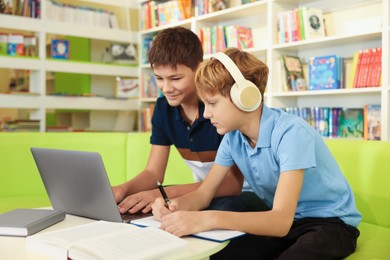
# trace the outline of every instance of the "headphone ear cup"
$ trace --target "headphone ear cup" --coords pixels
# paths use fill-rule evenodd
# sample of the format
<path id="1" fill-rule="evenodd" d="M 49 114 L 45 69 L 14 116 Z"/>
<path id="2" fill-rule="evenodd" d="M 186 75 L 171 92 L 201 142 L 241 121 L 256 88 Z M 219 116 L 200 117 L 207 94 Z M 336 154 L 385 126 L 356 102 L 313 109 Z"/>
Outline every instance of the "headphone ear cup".
<path id="1" fill-rule="evenodd" d="M 246 112 L 250 112 L 255 110 L 260 106 L 262 99 L 261 94 L 258 88 L 250 81 L 246 80 L 245 83 L 245 87 L 241 86 L 240 88 L 236 82 L 231 88 L 230 95 L 233 102 L 239 109 Z"/>
<path id="2" fill-rule="evenodd" d="M 239 86 L 235 83 L 231 88 L 230 92 L 230 96 L 232 101 L 235 105 L 235 106 L 241 110 L 242 110 L 242 108 L 240 102 Z"/>

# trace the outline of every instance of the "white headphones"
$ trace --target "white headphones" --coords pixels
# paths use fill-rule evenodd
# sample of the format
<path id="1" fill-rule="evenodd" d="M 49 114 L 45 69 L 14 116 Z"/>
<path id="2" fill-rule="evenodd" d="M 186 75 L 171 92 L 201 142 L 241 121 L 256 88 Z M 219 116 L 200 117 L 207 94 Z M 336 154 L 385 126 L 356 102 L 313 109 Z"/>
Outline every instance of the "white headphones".
<path id="1" fill-rule="evenodd" d="M 225 53 L 219 52 L 215 54 L 214 53 L 213 57 L 219 60 L 225 67 L 231 75 L 235 81 L 235 84 L 231 88 L 230 95 L 233 102 L 239 109 L 246 112 L 250 112 L 256 110 L 260 105 L 262 100 L 260 91 L 256 85 L 252 82 L 244 78 L 243 74 L 241 73 L 239 69 L 233 61 Z"/>

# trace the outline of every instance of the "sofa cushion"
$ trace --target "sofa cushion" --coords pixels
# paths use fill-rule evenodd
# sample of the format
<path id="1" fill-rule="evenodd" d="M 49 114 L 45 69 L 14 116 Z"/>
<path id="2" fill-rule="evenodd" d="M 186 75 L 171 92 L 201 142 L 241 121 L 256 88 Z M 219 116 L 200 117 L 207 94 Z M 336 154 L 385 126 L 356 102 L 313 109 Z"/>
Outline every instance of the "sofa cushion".
<path id="1" fill-rule="evenodd" d="M 359 229 L 361 233 L 358 239 L 357 248 L 355 252 L 346 259 L 356 260 L 379 259 L 390 259 L 390 228 L 381 227 L 376 225 L 371 224 L 362 222 L 359 226 Z"/>
<path id="2" fill-rule="evenodd" d="M 362 221 L 368 223 L 390 228 L 390 191 L 389 193 L 390 176 L 389 172 L 390 166 L 390 143 L 381 141 L 345 140 L 336 139 L 338 140 L 327 140 L 326 142 L 332 153 L 335 157 L 343 173 L 350 184 L 354 193 L 358 210 L 362 213 L 363 217 Z"/>
<path id="3" fill-rule="evenodd" d="M 0 211 L 4 211 L 12 207 L 21 207 L 28 206 L 35 207 L 44 206 L 48 200 L 45 189 L 30 151 L 30 147 L 38 147 L 64 149 L 99 152 L 103 159 L 110 181 L 114 185 L 126 181 L 126 150 L 127 134 L 113 133 L 0 133 L 0 182 L 1 186 L 0 193 L 2 200 Z M 34 197 L 39 199 L 33 200 Z M 31 199 L 24 200 L 31 197 Z"/>

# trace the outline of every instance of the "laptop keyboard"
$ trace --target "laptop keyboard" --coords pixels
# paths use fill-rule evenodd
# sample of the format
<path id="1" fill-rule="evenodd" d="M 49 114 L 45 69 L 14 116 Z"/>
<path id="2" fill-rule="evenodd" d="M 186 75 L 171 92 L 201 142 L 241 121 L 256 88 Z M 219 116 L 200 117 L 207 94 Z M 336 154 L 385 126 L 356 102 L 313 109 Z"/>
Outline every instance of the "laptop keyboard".
<path id="1" fill-rule="evenodd" d="M 133 214 L 131 214 L 127 212 L 128 213 L 121 213 L 121 217 L 123 222 L 131 222 L 133 220 L 143 218 L 150 216 L 152 216 L 152 214 L 151 212 L 147 213 L 138 212 Z"/>

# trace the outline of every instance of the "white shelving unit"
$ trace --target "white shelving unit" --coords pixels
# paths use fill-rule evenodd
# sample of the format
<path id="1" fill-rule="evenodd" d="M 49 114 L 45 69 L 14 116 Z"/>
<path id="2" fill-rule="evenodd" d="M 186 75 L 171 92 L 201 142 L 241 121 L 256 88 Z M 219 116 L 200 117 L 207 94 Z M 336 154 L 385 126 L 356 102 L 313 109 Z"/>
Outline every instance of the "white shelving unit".
<path id="1" fill-rule="evenodd" d="M 41 1 L 41 18 L 37 19 L 24 17 L 0 14 L 0 31 L 34 34 L 38 40 L 38 58 L 0 56 L 0 68 L 7 69 L 30 70 L 30 95 L 0 94 L 0 109 L 17 109 L 28 110 L 29 119 L 40 119 L 40 131 L 44 132 L 46 128 L 46 115 L 48 111 L 57 109 L 73 111 L 82 111 L 81 116 L 71 115 L 70 124 L 77 129 L 109 131 L 123 131 L 132 130 L 129 125 L 127 130 L 124 125 L 136 119 L 127 117 L 136 116 L 130 112 L 138 109 L 139 103 L 137 98 L 131 99 L 122 99 L 98 97 L 75 97 L 47 95 L 46 77 L 47 73 L 56 72 L 84 74 L 91 76 L 91 93 L 102 95 L 113 96 L 115 92 L 114 85 L 115 77 L 129 77 L 138 78 L 139 73 L 137 67 L 102 63 L 95 61 L 101 54 L 103 44 L 114 43 L 133 43 L 138 44 L 139 39 L 137 30 L 132 30 L 131 21 L 133 13 L 137 14 L 137 4 L 129 0 L 113 0 L 109 1 L 97 0 L 83 0 L 72 2 L 77 5 L 96 7 L 113 11 L 117 14 L 119 29 L 110 29 L 50 20 L 46 14 L 47 1 Z M 91 39 L 91 53 L 98 49 L 99 53 L 91 54 L 92 62 L 82 62 L 76 61 L 47 59 L 46 45 L 49 35 L 72 36 Z"/>
<path id="2" fill-rule="evenodd" d="M 140 31 L 141 48 L 143 38 L 171 26 L 180 25 L 189 28 L 198 33 L 201 28 L 217 25 L 241 25 L 250 26 L 253 31 L 254 48 L 245 50 L 252 53 L 269 65 L 270 71 L 266 96 L 266 104 L 272 107 L 306 107 L 315 106 L 361 108 L 366 104 L 381 104 L 382 114 L 382 140 L 390 141 L 390 114 L 389 110 L 390 92 L 389 65 L 390 55 L 390 5 L 388 0 L 262 0 L 244 5 L 238 0 L 230 0 L 230 8 L 206 15 L 197 16 L 181 22 L 147 30 Z M 375 47 L 382 47 L 382 87 L 294 92 L 280 92 L 281 87 L 277 85 L 278 80 L 277 67 L 278 61 L 281 54 L 288 54 L 298 56 L 304 61 L 313 56 L 336 54 L 346 58 L 352 58 L 355 51 Z M 277 12 L 289 10 L 302 6 L 321 8 L 324 13 L 324 18 L 329 22 L 327 36 L 315 39 L 281 44 L 277 42 Z M 140 64 L 140 78 L 150 70 L 150 65 Z M 141 103 L 153 102 L 155 99 L 140 99 Z M 211 55 L 205 55 L 206 60 Z"/>

